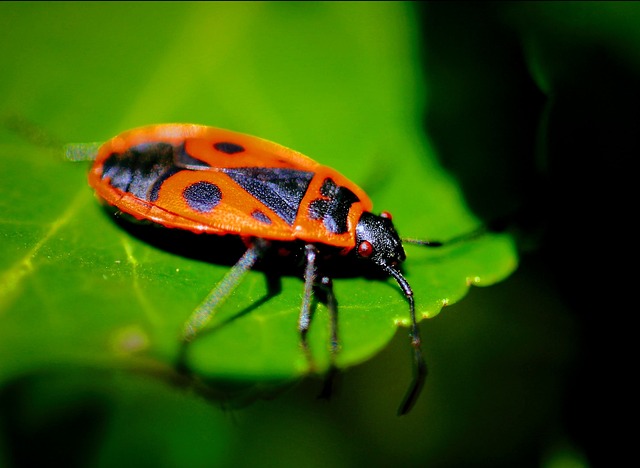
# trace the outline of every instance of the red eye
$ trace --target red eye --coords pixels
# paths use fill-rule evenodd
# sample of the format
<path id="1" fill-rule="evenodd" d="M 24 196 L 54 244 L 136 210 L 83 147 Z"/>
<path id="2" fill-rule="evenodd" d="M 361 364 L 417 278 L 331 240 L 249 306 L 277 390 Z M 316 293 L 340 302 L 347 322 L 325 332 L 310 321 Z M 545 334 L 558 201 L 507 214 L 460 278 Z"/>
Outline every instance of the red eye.
<path id="1" fill-rule="evenodd" d="M 373 247 L 370 242 L 366 241 L 362 241 L 358 246 L 358 253 L 360 257 L 366 258 L 370 257 L 373 253 Z"/>
<path id="2" fill-rule="evenodd" d="M 385 218 L 391 220 L 392 220 L 392 216 L 391 213 L 387 212 L 388 211 L 384 211 L 380 213 L 380 217 Z"/>

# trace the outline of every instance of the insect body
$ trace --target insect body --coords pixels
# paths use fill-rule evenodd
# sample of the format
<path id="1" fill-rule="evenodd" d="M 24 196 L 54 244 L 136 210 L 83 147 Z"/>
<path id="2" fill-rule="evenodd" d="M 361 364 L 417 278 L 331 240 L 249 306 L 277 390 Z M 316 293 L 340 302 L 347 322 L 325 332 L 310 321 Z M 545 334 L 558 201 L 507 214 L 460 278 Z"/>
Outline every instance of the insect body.
<path id="1" fill-rule="evenodd" d="M 333 351 L 337 352 L 336 313 L 330 278 L 324 276 L 318 267 L 319 255 L 354 256 L 368 262 L 396 280 L 409 304 L 414 366 L 414 379 L 399 410 L 402 415 L 412 407 L 424 383 L 426 368 L 420 349 L 421 341 L 416 319 L 413 291 L 398 267 L 406 259 L 403 245 L 388 214 L 375 215 L 371 212 L 372 203 L 364 191 L 336 171 L 285 147 L 262 139 L 222 129 L 188 124 L 162 124 L 135 129 L 118 135 L 102 145 L 89 174 L 89 182 L 102 200 L 139 220 L 148 220 L 169 228 L 176 228 L 199 233 L 240 236 L 247 246 L 247 251 L 207 299 L 193 314 L 185 326 L 184 340 L 191 340 L 205 324 L 217 306 L 227 297 L 243 276 L 274 244 L 289 243 L 303 246 L 305 287 L 298 326 L 306 351 L 306 335 L 310 325 L 310 308 L 314 287 L 321 287 L 326 291 L 333 329 Z"/>

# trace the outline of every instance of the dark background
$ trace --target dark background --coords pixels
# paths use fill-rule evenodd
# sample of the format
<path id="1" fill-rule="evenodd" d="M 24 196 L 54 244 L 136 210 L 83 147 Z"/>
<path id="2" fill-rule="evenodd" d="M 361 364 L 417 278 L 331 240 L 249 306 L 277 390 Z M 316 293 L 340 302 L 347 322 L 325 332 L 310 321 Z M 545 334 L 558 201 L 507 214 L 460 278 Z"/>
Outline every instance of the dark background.
<path id="1" fill-rule="evenodd" d="M 424 125 L 435 142 L 443 164 L 458 176 L 471 207 L 486 220 L 508 218 L 511 226 L 525 233 L 519 276 L 534 275 L 562 302 L 577 327 L 579 348 L 574 364 L 567 371 L 558 415 L 570 438 L 594 466 L 608 466 L 620 454 L 621 440 L 620 420 L 632 408 L 630 366 L 635 301 L 631 255 L 634 251 L 637 173 L 634 167 L 640 153 L 640 81 L 637 47 L 640 12 L 637 4 L 576 3 L 560 5 L 541 2 L 510 5 L 501 3 L 476 5 L 433 3 L 421 7 L 426 75 L 432 94 Z M 467 130 L 462 138 L 458 132 L 460 127 Z"/>

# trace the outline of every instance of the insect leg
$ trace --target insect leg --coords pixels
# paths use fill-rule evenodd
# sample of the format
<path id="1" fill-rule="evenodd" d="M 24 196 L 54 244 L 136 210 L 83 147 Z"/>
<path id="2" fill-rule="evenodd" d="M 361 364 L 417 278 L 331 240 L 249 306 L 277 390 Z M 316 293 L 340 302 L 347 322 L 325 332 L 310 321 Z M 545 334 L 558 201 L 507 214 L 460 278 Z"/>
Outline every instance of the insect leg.
<path id="1" fill-rule="evenodd" d="M 330 367 L 325 377 L 323 387 L 318 398 L 330 399 L 332 392 L 334 379 L 337 372 L 336 359 L 339 349 L 338 326 L 338 310 L 337 301 L 333 289 L 333 284 L 331 278 L 324 276 L 321 280 L 319 286 L 324 291 L 330 322 L 331 347 L 330 350 Z"/>
<path id="2" fill-rule="evenodd" d="M 301 345 L 309 363 L 311 370 L 315 370 L 315 366 L 311 354 L 307 338 L 311 320 L 311 305 L 313 293 L 313 287 L 316 282 L 317 273 L 316 269 L 317 249 L 312 243 L 305 245 L 305 256 L 306 264 L 304 276 L 304 291 L 298 325 L 301 339 Z"/>
<path id="3" fill-rule="evenodd" d="M 267 241 L 260 239 L 255 239 L 252 244 L 240 259 L 194 311 L 189 318 L 186 323 L 183 330 L 183 341 L 187 342 L 193 340 L 199 331 L 203 329 L 212 317 L 215 311 L 230 295 L 237 286 L 248 271 L 254 266 L 257 261 L 264 253 L 269 246 Z"/>
<path id="4" fill-rule="evenodd" d="M 321 281 L 321 287 L 325 290 L 328 311 L 330 319 L 331 345 L 331 366 L 334 367 L 336 357 L 339 349 L 338 326 L 338 314 L 337 301 L 333 291 L 333 284 L 331 278 L 327 277 L 323 277 Z"/>

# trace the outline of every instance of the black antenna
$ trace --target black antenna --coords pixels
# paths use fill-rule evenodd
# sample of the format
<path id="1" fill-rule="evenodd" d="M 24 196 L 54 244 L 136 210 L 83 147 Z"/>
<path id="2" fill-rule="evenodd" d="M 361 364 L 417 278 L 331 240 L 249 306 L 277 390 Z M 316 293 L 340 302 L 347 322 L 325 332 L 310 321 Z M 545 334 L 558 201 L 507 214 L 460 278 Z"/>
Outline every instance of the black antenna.
<path id="1" fill-rule="evenodd" d="M 456 236 L 445 241 L 433 241 L 408 238 L 403 238 L 402 242 L 407 244 L 418 245 L 429 247 L 442 247 L 473 240 L 487 233 L 489 229 L 485 226 L 482 226 L 470 232 Z"/>

